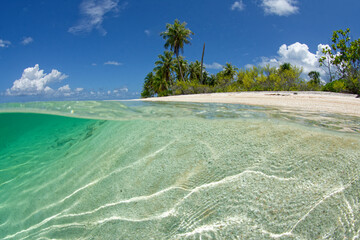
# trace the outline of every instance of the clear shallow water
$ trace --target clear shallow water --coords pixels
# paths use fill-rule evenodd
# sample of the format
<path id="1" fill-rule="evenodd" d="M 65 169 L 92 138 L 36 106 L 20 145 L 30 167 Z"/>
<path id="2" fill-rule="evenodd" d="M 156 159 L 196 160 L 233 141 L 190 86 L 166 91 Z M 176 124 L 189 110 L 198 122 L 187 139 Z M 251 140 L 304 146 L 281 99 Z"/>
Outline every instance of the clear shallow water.
<path id="1" fill-rule="evenodd" d="M 0 115 L 0 239 L 222 239 L 354 239 L 360 235 L 360 151 L 359 118 L 327 114 L 285 111 L 273 109 L 238 105 L 167 103 L 117 102 L 42 102 L 21 104 L 0 104 Z"/>

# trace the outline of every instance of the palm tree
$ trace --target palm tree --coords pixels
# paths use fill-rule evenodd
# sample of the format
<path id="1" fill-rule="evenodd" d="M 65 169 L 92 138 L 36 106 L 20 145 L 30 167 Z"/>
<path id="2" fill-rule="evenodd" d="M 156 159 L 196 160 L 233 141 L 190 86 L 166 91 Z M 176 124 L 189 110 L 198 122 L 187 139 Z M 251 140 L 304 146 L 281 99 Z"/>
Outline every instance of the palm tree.
<path id="1" fill-rule="evenodd" d="M 168 23 L 166 26 L 166 31 L 160 34 L 166 42 L 164 46 L 167 49 L 171 48 L 170 49 L 176 56 L 178 60 L 178 64 L 180 64 L 179 57 L 179 52 L 183 53 L 183 49 L 185 44 L 190 44 L 191 37 L 189 36 L 194 34 L 192 31 L 186 28 L 187 23 L 186 22 L 180 23 L 180 21 L 176 19 L 173 25 Z M 183 81 L 184 81 L 184 78 L 181 69 L 179 65 L 180 74 Z"/>
<path id="2" fill-rule="evenodd" d="M 155 76 L 154 76 L 153 72 L 151 72 L 146 76 L 145 81 L 143 87 L 143 92 L 142 90 L 141 96 L 142 98 L 153 97 L 155 93 L 154 84 L 154 80 Z"/>
<path id="3" fill-rule="evenodd" d="M 189 66 L 189 79 L 192 80 L 200 80 L 201 76 L 201 64 L 197 59 L 195 62 L 191 62 Z"/>
<path id="4" fill-rule="evenodd" d="M 181 79 L 182 81 L 181 76 L 183 76 L 185 80 L 186 79 L 187 79 L 189 64 L 188 66 L 188 61 L 186 60 L 181 56 L 175 60 L 175 66 L 176 80 L 180 81 Z M 181 69 L 179 68 L 180 66 L 181 68 Z M 180 74 L 183 73 L 183 75 Z"/>
<path id="5" fill-rule="evenodd" d="M 203 79 L 203 63 L 204 57 L 205 47 L 205 43 L 204 43 L 202 55 L 201 62 L 201 73 L 200 82 L 204 82 Z"/>
<path id="6" fill-rule="evenodd" d="M 154 69 L 159 77 L 160 77 L 163 82 L 164 80 L 165 88 L 164 90 L 167 90 L 172 83 L 172 73 L 174 70 L 174 64 L 173 53 L 168 51 L 165 51 L 163 56 L 161 54 L 158 56 L 159 60 L 155 62 L 156 67 Z"/>
<path id="7" fill-rule="evenodd" d="M 162 96 L 167 95 L 167 91 L 169 86 L 167 82 L 166 82 L 164 78 L 163 79 L 160 72 L 158 72 L 154 75 L 153 80 L 153 85 L 154 91 L 158 96 Z"/>
<path id="8" fill-rule="evenodd" d="M 238 68 L 233 65 L 230 63 L 226 63 L 226 65 L 224 67 L 223 72 L 223 76 L 228 78 L 233 79 L 235 74 L 238 69 Z"/>

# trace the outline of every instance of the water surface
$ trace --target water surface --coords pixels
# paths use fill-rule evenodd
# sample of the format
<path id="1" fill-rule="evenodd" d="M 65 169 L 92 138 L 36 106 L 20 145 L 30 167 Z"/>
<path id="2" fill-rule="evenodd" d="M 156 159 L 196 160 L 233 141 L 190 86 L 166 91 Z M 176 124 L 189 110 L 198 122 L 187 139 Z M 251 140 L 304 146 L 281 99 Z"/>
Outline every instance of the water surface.
<path id="1" fill-rule="evenodd" d="M 360 153 L 359 118 L 331 114 L 290 111 L 240 105 L 221 104 L 112 102 L 40 102 L 19 104 L 15 103 L 0 104 L 0 239 L 349 239 L 357 239 L 360 233 Z"/>

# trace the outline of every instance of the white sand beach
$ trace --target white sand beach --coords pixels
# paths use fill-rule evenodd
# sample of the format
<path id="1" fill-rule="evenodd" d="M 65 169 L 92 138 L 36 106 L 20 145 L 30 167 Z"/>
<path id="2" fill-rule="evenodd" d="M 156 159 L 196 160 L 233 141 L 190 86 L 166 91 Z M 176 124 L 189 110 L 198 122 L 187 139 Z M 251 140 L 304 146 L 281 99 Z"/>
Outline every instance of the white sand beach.
<path id="1" fill-rule="evenodd" d="M 164 101 L 175 102 L 187 102 L 210 103 L 226 103 L 274 107 L 283 109 L 296 110 L 315 112 L 334 113 L 360 117 L 360 99 L 354 94 L 328 93 L 329 92 L 237 92 L 231 93 L 218 93 L 204 94 L 182 95 L 141 99 L 143 101 L 156 101 L 160 102 Z"/>

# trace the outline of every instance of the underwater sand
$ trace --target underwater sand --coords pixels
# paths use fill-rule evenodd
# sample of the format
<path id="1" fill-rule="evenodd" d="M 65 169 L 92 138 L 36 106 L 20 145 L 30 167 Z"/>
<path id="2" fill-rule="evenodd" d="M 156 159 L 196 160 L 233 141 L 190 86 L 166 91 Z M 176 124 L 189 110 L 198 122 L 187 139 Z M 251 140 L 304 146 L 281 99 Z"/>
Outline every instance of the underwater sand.
<path id="1" fill-rule="evenodd" d="M 271 108 L 226 104 L 187 103 L 113 102 L 95 102 L 62 102 L 16 103 L 0 104 L 0 239 L 357 239 L 360 234 L 360 118 L 334 114 L 285 111 Z"/>

